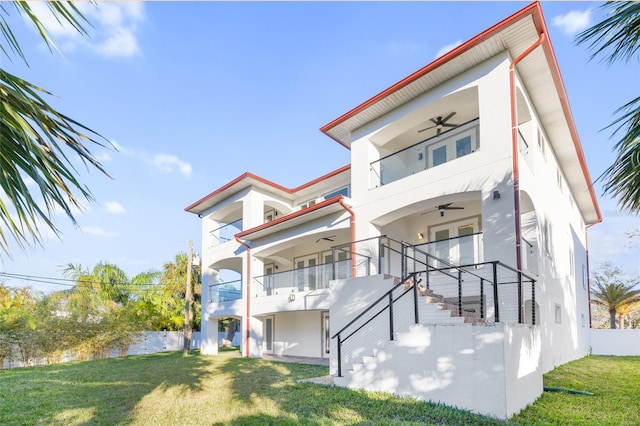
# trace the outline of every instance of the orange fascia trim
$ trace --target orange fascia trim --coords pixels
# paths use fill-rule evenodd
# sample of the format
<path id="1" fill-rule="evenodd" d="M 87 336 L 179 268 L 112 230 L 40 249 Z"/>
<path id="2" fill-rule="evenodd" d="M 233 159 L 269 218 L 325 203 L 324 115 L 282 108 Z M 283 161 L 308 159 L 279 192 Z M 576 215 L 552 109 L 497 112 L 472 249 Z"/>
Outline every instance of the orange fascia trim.
<path id="1" fill-rule="evenodd" d="M 200 204 L 226 190 L 232 187 L 238 183 L 248 178 L 254 179 L 267 185 L 271 186 L 280 191 L 290 194 L 295 193 L 305 188 L 313 185 L 350 169 L 350 164 L 349 164 L 326 174 L 309 182 L 292 189 L 279 185 L 271 181 L 256 175 L 249 172 L 246 172 L 235 179 L 214 191 L 184 209 L 186 212 L 196 207 Z"/>
<path id="2" fill-rule="evenodd" d="M 373 104 L 389 96 L 398 90 L 408 85 L 427 74 L 464 53 L 513 23 L 541 8 L 539 2 L 534 2 L 517 12 L 477 35 L 466 42 L 450 51 L 392 86 L 388 88 L 356 107 L 334 120 L 319 129 L 321 132 L 326 133 L 334 127 L 362 111 Z"/>
<path id="3" fill-rule="evenodd" d="M 356 277 L 357 269 L 357 260 L 354 255 L 355 253 L 356 229 L 356 215 L 354 211 L 348 206 L 344 203 L 343 198 L 344 197 L 340 196 L 339 203 L 351 216 L 350 225 L 351 237 L 351 268 L 352 270 L 351 275 L 352 279 Z"/>
<path id="4" fill-rule="evenodd" d="M 250 234 L 270 227 L 295 218 L 309 213 L 340 201 L 345 197 L 342 195 L 339 195 L 306 208 L 275 219 L 269 222 L 264 223 L 253 228 L 235 234 L 236 239 L 244 237 Z"/>
<path id="5" fill-rule="evenodd" d="M 246 297 L 246 330 L 245 351 L 245 355 L 248 359 L 250 356 L 250 304 L 251 272 L 251 260 L 250 253 L 251 247 L 246 243 L 242 241 L 237 237 L 235 237 L 236 241 L 240 244 L 246 247 L 247 259 L 247 276 L 246 280 L 247 284 Z"/>
<path id="6" fill-rule="evenodd" d="M 545 32 L 539 34 L 538 40 L 531 45 L 516 57 L 509 65 L 510 110 L 512 146 L 513 187 L 514 195 L 514 210 L 515 228 L 516 250 L 516 269 L 522 270 L 522 251 L 521 233 L 520 201 L 519 182 L 519 163 L 517 109 L 516 104 L 515 69 L 517 64 L 539 46 L 547 39 Z"/>

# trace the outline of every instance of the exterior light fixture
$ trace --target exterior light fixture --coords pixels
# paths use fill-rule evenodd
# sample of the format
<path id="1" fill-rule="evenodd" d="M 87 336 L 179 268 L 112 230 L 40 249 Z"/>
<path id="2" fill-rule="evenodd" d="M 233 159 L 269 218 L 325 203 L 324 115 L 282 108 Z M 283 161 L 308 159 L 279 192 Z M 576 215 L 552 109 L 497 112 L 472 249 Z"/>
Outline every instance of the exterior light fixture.
<path id="1" fill-rule="evenodd" d="M 289 294 L 288 301 L 291 302 L 295 301 L 296 297 L 296 296 L 293 289 L 292 288 L 292 292 Z"/>
<path id="2" fill-rule="evenodd" d="M 493 200 L 497 200 L 501 198 L 501 195 L 499 191 L 498 190 L 494 190 L 492 196 Z"/>
<path id="3" fill-rule="evenodd" d="M 418 239 L 421 240 L 425 237 L 424 236 L 422 232 L 419 232 L 418 235 Z"/>

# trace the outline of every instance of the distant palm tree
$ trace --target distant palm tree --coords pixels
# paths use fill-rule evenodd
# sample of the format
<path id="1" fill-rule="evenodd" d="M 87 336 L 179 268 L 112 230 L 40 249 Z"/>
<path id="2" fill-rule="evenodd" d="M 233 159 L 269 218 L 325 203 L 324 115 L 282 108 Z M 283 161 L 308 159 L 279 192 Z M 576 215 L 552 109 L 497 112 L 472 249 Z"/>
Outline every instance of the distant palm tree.
<path id="1" fill-rule="evenodd" d="M 76 177 L 77 171 L 69 154 L 77 155 L 86 165 L 90 165 L 107 174 L 101 165 L 86 147 L 85 143 L 91 142 L 101 146 L 110 146 L 107 140 L 90 129 L 54 109 L 41 97 L 51 93 L 0 68 L 0 171 L 0 219 L 6 226 L 0 226 L 0 250 L 10 254 L 8 236 L 12 236 L 21 247 L 41 240 L 43 226 L 52 229 L 58 236 L 58 230 L 52 219 L 53 212 L 59 207 L 76 224 L 72 209 L 82 207 L 81 200 L 94 201 L 91 193 Z M 0 4 L 0 55 L 17 56 L 27 64 L 26 58 L 8 23 L 10 9 L 27 18 L 36 28 L 50 50 L 56 47 L 28 2 L 20 1 Z M 59 22 L 72 27 L 86 36 L 84 25 L 88 23 L 72 2 L 52 2 L 44 2 Z M 33 193 L 39 193 L 42 199 L 40 204 Z M 36 189 L 30 189 L 32 183 Z"/>
<path id="2" fill-rule="evenodd" d="M 640 302 L 640 289 L 637 288 L 638 283 L 624 278 L 621 270 L 606 262 L 600 270 L 594 273 L 594 282 L 591 288 L 591 297 L 592 303 L 602 306 L 609 312 L 610 324 L 610 329 L 616 329 L 616 323 L 617 317 L 620 312 L 630 313 L 629 309 Z"/>
<path id="3" fill-rule="evenodd" d="M 607 127 L 614 127 L 613 136 L 620 132 L 621 136 L 615 145 L 617 154 L 613 164 L 606 169 L 602 176 L 605 180 L 604 191 L 614 196 L 619 202 L 622 208 L 636 213 L 640 212 L 640 96 L 632 100 L 614 112 L 618 117 Z M 638 56 L 640 49 L 640 2 L 607 2 L 600 7 L 607 13 L 605 19 L 579 34 L 576 39 L 578 43 L 590 42 L 589 46 L 593 51 L 592 58 L 604 55 L 605 61 L 611 64 L 619 60 L 628 61 Z"/>

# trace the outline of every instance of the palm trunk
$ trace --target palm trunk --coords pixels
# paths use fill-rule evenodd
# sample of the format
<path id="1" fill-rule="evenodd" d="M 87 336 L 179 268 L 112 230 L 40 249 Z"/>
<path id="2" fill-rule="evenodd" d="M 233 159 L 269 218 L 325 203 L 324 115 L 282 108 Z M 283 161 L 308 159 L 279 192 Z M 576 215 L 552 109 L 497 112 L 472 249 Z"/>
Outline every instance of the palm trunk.
<path id="1" fill-rule="evenodd" d="M 617 317 L 615 309 L 611 309 L 610 311 L 609 309 L 610 319 L 610 328 L 612 329 L 616 329 L 616 317 Z"/>

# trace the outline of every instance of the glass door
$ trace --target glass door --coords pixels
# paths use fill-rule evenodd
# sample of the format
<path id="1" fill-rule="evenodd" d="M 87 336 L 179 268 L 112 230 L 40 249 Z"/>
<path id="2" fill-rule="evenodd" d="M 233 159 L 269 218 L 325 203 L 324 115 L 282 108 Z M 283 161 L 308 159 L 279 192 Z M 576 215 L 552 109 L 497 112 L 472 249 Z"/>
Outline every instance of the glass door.
<path id="1" fill-rule="evenodd" d="M 274 327 L 274 320 L 273 315 L 265 318 L 263 325 L 264 329 L 263 330 L 264 335 L 263 344 L 263 351 L 269 354 L 273 354 Z"/>
<path id="2" fill-rule="evenodd" d="M 478 218 L 471 218 L 460 221 L 431 227 L 430 232 L 430 237 L 434 245 L 433 255 L 438 258 L 456 265 L 463 265 L 476 263 L 479 257 L 477 252 L 474 234 L 478 232 Z"/>
<path id="3" fill-rule="evenodd" d="M 295 267 L 295 281 L 294 285 L 298 291 L 315 290 L 317 287 L 317 255 L 313 255 L 302 257 L 294 259 Z"/>

